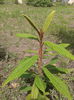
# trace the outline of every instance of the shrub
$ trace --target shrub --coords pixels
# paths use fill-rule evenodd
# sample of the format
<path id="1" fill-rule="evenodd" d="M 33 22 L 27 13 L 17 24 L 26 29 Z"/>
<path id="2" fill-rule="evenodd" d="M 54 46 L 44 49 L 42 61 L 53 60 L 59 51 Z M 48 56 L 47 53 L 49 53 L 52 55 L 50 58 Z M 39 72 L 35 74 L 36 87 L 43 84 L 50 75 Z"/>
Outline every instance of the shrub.
<path id="1" fill-rule="evenodd" d="M 38 7 L 49 7 L 53 5 L 51 1 L 49 0 L 27 0 L 27 4 L 30 5 L 32 5 Z"/>
<path id="2" fill-rule="evenodd" d="M 25 100 L 49 100 L 51 99 L 47 97 L 51 95 L 51 89 L 54 89 L 60 93 L 58 94 L 64 95 L 62 96 L 68 99 L 68 100 L 72 100 L 72 97 L 69 91 L 68 87 L 65 83 L 60 77 L 63 73 L 64 74 L 69 73 L 74 70 L 74 69 L 71 69 L 58 67 L 55 65 L 58 60 L 57 58 L 53 59 L 51 59 L 51 60 L 48 64 L 44 64 L 43 61 L 43 59 L 46 59 L 46 55 L 54 55 L 53 54 L 53 53 L 51 54 L 51 51 L 55 51 L 54 54 L 55 55 L 59 54 L 57 55 L 63 56 L 72 60 L 74 60 L 74 56 L 65 48 L 69 46 L 69 44 L 56 44 L 49 41 L 43 41 L 44 36 L 50 24 L 50 22 L 51 22 L 54 15 L 55 11 L 52 11 L 48 16 L 45 21 L 42 28 L 38 28 L 31 20 L 28 16 L 24 15 L 24 16 L 35 30 L 36 30 L 37 34 L 37 36 L 35 35 L 22 33 L 16 34 L 17 37 L 24 38 L 32 39 L 38 42 L 39 44 L 38 52 L 36 51 L 32 51 L 32 50 L 28 52 L 32 52 L 36 55 L 30 57 L 26 57 L 22 60 L 20 61 L 19 65 L 15 68 L 4 82 L 3 81 L 2 87 L 3 87 L 7 84 L 13 80 L 14 80 L 21 77 L 22 79 L 22 76 L 25 80 L 26 78 L 25 83 L 27 79 L 28 83 L 29 81 L 29 85 L 27 87 L 27 83 L 26 86 L 23 87 L 19 90 L 23 90 L 24 92 L 28 92 L 28 94 Z M 55 99 L 58 100 L 62 100 L 60 99 L 54 95 Z M 42 49 L 44 48 L 44 44 L 47 48 L 46 49 Z M 47 60 L 49 57 L 51 56 L 47 56 Z M 34 68 L 31 68 L 32 67 Z"/>
<path id="3" fill-rule="evenodd" d="M 0 4 L 4 4 L 4 0 L 0 0 Z"/>

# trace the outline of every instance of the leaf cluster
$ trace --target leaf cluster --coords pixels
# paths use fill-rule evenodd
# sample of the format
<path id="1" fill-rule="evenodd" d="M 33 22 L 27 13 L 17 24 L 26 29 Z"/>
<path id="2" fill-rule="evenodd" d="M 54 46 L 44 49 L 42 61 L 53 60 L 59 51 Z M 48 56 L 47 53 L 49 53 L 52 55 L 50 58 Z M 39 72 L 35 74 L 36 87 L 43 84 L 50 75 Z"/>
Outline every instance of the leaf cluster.
<path id="1" fill-rule="evenodd" d="M 51 100 L 48 97 L 48 95 L 51 95 L 50 90 L 51 89 L 47 86 L 51 86 L 52 84 L 52 87 L 66 98 L 69 100 L 72 100 L 72 98 L 71 94 L 67 85 L 58 75 L 59 73 L 62 74 L 62 73 L 64 74 L 69 73 L 73 71 L 74 71 L 74 69 L 70 69 L 58 67 L 55 65 L 53 64 L 56 64 L 58 60 L 57 58 L 51 60 L 50 63 L 47 64 L 42 66 L 42 74 L 39 74 L 37 70 L 38 68 L 38 63 L 37 65 L 38 59 L 40 55 L 37 55 L 37 53 L 38 52 L 30 50 L 32 51 L 31 52 L 35 53 L 35 55 L 31 57 L 24 58 L 24 59 L 20 61 L 19 65 L 15 68 L 5 81 L 3 82 L 2 87 L 3 87 L 7 84 L 13 80 L 14 80 L 20 77 L 24 74 L 23 78 L 32 78 L 33 76 L 33 80 L 34 80 L 31 85 L 31 86 L 22 87 L 21 90 L 26 92 L 31 91 L 28 95 L 27 94 L 26 100 Z M 25 15 L 24 16 L 28 21 L 31 25 L 36 31 L 38 33 L 37 36 L 35 35 L 30 34 L 26 33 L 22 33 L 16 34 L 17 37 L 24 38 L 33 39 L 40 43 L 41 43 L 41 40 L 39 39 L 43 38 L 44 35 L 47 30 L 48 29 L 51 22 L 54 16 L 55 12 L 56 11 L 52 11 L 47 17 L 44 23 L 42 28 L 40 30 L 29 17 Z M 43 51 L 43 56 L 45 52 L 46 53 L 49 54 L 50 51 L 53 51 L 58 55 L 68 58 L 72 60 L 74 60 L 74 56 L 65 48 L 70 45 L 68 44 L 56 44 L 49 41 L 42 41 L 45 46 L 47 47 L 46 52 Z M 32 71 L 34 71 L 30 73 L 31 66 L 32 68 L 33 66 Z M 47 88 L 49 88 L 48 90 L 47 92 Z M 28 77 L 29 76 L 31 77 Z"/>

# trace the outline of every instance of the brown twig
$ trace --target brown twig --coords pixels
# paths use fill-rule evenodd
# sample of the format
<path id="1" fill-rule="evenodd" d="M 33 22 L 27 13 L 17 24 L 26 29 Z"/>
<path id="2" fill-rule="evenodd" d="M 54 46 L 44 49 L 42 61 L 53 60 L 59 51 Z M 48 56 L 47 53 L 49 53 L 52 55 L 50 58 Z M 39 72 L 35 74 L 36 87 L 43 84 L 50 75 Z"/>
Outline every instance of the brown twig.
<path id="1" fill-rule="evenodd" d="M 43 53 L 43 34 L 44 34 L 42 30 L 40 30 L 39 40 L 40 38 L 39 42 L 39 46 L 38 55 L 39 56 L 38 61 L 38 72 L 41 76 L 42 74 L 42 65 Z"/>

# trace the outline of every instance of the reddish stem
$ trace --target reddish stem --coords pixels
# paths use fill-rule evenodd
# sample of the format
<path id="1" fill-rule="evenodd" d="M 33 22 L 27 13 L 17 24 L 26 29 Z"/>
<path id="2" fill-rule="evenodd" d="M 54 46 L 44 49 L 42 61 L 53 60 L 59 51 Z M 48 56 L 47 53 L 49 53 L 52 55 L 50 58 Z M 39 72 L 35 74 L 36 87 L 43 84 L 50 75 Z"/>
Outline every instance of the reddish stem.
<path id="1" fill-rule="evenodd" d="M 38 63 L 38 72 L 41 76 L 42 74 L 42 65 L 43 53 L 43 33 L 41 29 L 39 37 L 40 38 L 39 45 L 38 56 L 39 54 Z"/>

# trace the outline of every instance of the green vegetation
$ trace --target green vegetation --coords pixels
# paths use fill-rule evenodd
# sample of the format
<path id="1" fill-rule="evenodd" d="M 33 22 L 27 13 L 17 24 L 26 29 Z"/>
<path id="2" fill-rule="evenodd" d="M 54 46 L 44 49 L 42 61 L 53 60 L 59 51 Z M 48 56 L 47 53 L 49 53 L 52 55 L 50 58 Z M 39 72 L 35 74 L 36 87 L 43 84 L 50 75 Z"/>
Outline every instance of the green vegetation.
<path id="1" fill-rule="evenodd" d="M 42 28 L 38 28 L 28 16 L 24 15 L 24 16 L 35 30 L 37 32 L 38 36 L 33 35 L 29 34 L 21 33 L 15 35 L 21 38 L 26 38 L 33 39 L 37 41 L 38 41 L 39 45 L 38 54 L 35 54 L 35 56 L 29 57 L 26 58 L 21 61 L 20 62 L 20 63 L 12 72 L 4 82 L 3 81 L 2 87 L 3 87 L 7 84 L 13 80 L 18 78 L 22 76 L 21 75 L 25 74 L 25 72 L 31 74 L 32 77 L 34 81 L 32 81 L 28 84 L 33 84 L 30 87 L 26 86 L 28 87 L 23 87 L 24 90 L 28 92 L 29 91 L 30 91 L 32 92 L 28 94 L 26 98 L 26 100 L 33 100 L 37 99 L 38 100 L 42 99 L 42 100 L 46 99 L 44 100 L 48 100 L 51 99 L 46 96 L 49 95 L 50 95 L 50 89 L 49 87 L 52 83 L 53 88 L 54 88 L 61 94 L 66 98 L 69 100 L 72 100 L 72 97 L 69 91 L 68 87 L 61 79 L 60 77 L 59 79 L 57 72 L 56 75 L 53 73 L 57 70 L 60 75 L 62 71 L 63 72 L 66 73 L 66 70 L 68 74 L 69 72 L 74 70 L 74 69 L 66 69 L 62 70 L 62 68 L 59 68 L 58 70 L 57 66 L 55 71 L 55 68 L 54 67 L 54 72 L 50 72 L 53 71 L 53 67 L 52 66 L 54 66 L 50 64 L 50 61 L 47 65 L 43 64 L 43 61 L 42 61 L 45 54 L 45 50 L 44 48 L 43 50 L 44 44 L 49 47 L 48 53 L 47 51 L 46 54 L 50 55 L 49 54 L 49 53 L 51 50 L 56 52 L 57 53 L 56 55 L 58 54 L 62 56 L 66 57 L 72 60 L 74 60 L 74 56 L 67 50 L 64 48 L 68 46 L 68 44 L 66 45 L 67 44 L 62 44 L 58 45 L 48 41 L 43 41 L 44 36 L 53 18 L 55 11 L 52 11 L 47 17 L 44 23 Z M 29 71 L 32 66 L 35 68 L 33 69 L 32 70 L 32 71 L 33 72 Z M 51 71 L 46 67 L 49 66 L 49 69 L 51 65 L 51 70 Z M 49 79 L 49 82 L 46 80 Z M 53 62 L 53 58 L 51 61 Z M 49 88 L 49 90 L 46 89 Z M 36 67 L 35 65 L 36 62 Z M 61 72 L 59 71 L 61 70 Z"/>
<path id="2" fill-rule="evenodd" d="M 53 33 L 57 33 L 60 29 L 61 28 L 65 26 L 69 26 L 68 27 L 72 25 L 73 16 L 74 12 L 73 13 L 74 6 L 63 6 L 53 7 L 47 8 L 49 7 L 44 8 L 38 7 L 32 7 L 24 5 L 20 6 L 22 5 L 17 5 L 13 4 L 15 5 L 0 5 L 0 23 L 3 23 L 1 22 L 5 23 L 4 26 L 6 27 L 1 27 L 0 31 L 1 30 L 4 28 L 5 31 L 10 30 L 15 34 L 17 32 L 15 32 L 16 30 L 14 26 L 15 24 L 16 26 L 18 31 L 22 32 L 26 31 L 30 31 L 31 33 L 32 29 L 30 26 L 30 30 L 28 30 L 25 24 L 26 23 L 27 25 L 27 22 L 23 22 L 22 15 L 24 13 L 28 15 L 29 16 L 34 19 L 35 23 L 37 23 L 38 26 L 38 23 L 40 27 L 42 24 L 43 19 L 46 17 L 46 13 L 47 14 L 53 10 L 54 9 L 56 9 L 56 12 L 57 14 L 54 19 L 54 22 L 52 22 L 52 26 L 51 24 L 49 31 L 47 32 Z M 12 19 L 13 20 L 17 20 L 13 22 L 11 24 Z M 40 16 L 43 15 L 43 17 Z M 7 26 L 6 24 L 7 22 Z M 20 30 L 19 28 L 20 26 Z M 53 31 L 52 29 L 53 27 Z M 14 33 L 13 31 L 14 29 Z"/>
<path id="3" fill-rule="evenodd" d="M 73 49 L 74 47 L 74 21 L 73 23 L 74 15 L 74 6 L 64 6 L 60 5 L 51 7 L 36 7 L 28 6 L 24 4 L 21 6 L 22 5 L 18 5 L 12 4 L 13 5 L 5 4 L 0 6 L 0 43 L 1 44 L 7 47 L 7 48 L 11 48 L 11 57 L 14 58 L 18 58 L 19 54 L 19 52 L 17 56 L 17 53 L 15 52 L 15 47 L 16 45 L 19 49 L 16 50 L 18 52 L 18 51 L 20 48 L 23 49 L 23 46 L 25 48 L 24 49 L 25 50 L 21 50 L 25 52 L 27 48 L 25 47 L 29 47 L 29 49 L 32 49 L 34 46 L 32 43 L 34 41 L 32 41 L 25 39 L 25 43 L 22 43 L 22 40 L 17 38 L 15 35 L 17 33 L 25 33 L 27 34 L 24 34 L 24 37 L 34 39 L 37 41 L 37 34 L 35 37 L 35 30 L 33 30 L 33 26 L 32 28 L 27 21 L 22 16 L 22 14 L 26 14 L 27 15 L 32 19 L 33 19 L 36 24 L 38 27 L 42 27 L 43 26 L 43 22 L 46 17 L 51 11 L 55 9 L 56 11 L 56 13 L 53 20 L 50 25 L 46 34 L 44 40 L 50 40 L 53 42 L 61 43 L 61 42 L 65 43 L 69 43 L 66 45 L 67 44 L 61 44 L 65 47 L 67 47 L 69 45 L 69 47 L 71 46 Z M 32 73 L 24 72 L 26 73 L 21 76 L 21 82 L 19 78 L 19 80 L 15 81 L 12 82 L 2 89 L 0 89 L 0 96 L 1 100 L 14 100 L 18 98 L 21 100 L 24 100 L 25 96 L 25 93 L 21 93 L 19 90 L 20 87 L 17 86 L 18 88 L 19 89 L 15 88 L 15 89 L 10 87 L 12 83 L 16 83 L 19 81 L 20 81 L 19 83 L 23 84 L 25 85 L 20 85 L 22 86 L 20 90 L 24 92 L 30 91 L 32 89 L 32 93 L 34 92 L 32 88 L 32 87 L 29 87 L 29 84 L 27 89 L 27 84 L 28 84 L 34 81 L 35 75 L 35 73 L 31 74 Z M 72 75 L 69 78 L 68 74 L 69 73 L 71 72 L 70 69 L 62 68 L 60 68 L 54 65 L 58 60 L 57 58 L 53 58 L 55 59 L 51 60 L 49 65 L 46 65 L 46 68 L 51 71 L 47 74 L 50 74 L 50 78 L 51 76 L 51 72 L 54 76 L 55 74 L 57 75 L 66 78 L 68 78 L 67 81 L 72 82 L 73 79 L 74 81 L 73 74 L 69 74 L 70 75 Z M 9 72 L 10 74 L 13 68 L 17 63 L 19 59 L 15 59 L 10 62 L 11 58 L 7 60 L 9 61 L 8 62 L 4 63 L 3 61 L 4 65 L 0 65 L 1 66 L 2 66 L 3 71 L 1 71 L 2 76 L 3 74 L 2 83 L 7 77 Z M 49 87 L 49 83 L 48 78 L 49 78 L 47 75 L 44 77 L 48 77 L 45 81 L 47 81 L 48 84 L 47 84 L 50 89 L 51 87 L 51 90 L 49 90 L 46 88 L 47 89 L 45 90 L 50 92 L 50 94 L 48 94 L 48 92 L 45 93 L 45 95 L 51 95 L 50 96 L 50 98 L 53 93 L 53 100 L 55 100 L 55 98 L 59 98 L 57 97 L 58 93 L 55 93 L 55 91 L 51 83 Z M 36 90 L 38 94 L 38 92 L 42 93 L 43 95 L 43 92 L 39 92 L 43 90 L 44 89 L 40 90 L 39 87 L 38 85 L 37 88 L 34 85 L 33 88 L 36 88 L 35 90 Z M 53 54 L 50 52 L 48 53 L 47 51 L 51 51 L 49 47 L 47 47 L 46 51 L 44 51 L 50 55 L 57 55 L 55 54 L 57 53 Z M 37 51 L 29 50 L 27 51 L 33 53 L 37 53 Z M 46 96 L 45 97 L 41 95 L 40 94 L 40 99 L 42 100 L 42 98 L 46 98 Z M 66 66 L 67 65 L 63 63 L 59 65 L 62 66 L 63 64 L 65 68 Z M 60 75 L 59 72 L 62 73 L 67 73 L 66 77 L 65 74 Z M 8 2 L 10 2 L 10 0 L 5 0 L 5 3 Z M 44 43 L 48 46 L 49 46 L 49 42 Z M 47 73 L 48 72 L 46 69 L 42 69 Z M 24 60 L 24 61 L 28 62 L 26 57 Z M 24 62 L 22 60 L 19 65 L 20 65 Z M 60 98 L 62 98 L 64 99 L 65 98 L 60 95 Z M 36 67 L 37 64 L 35 64 L 33 68 Z M 41 82 L 43 78 L 40 76 Z M 17 60 L 17 61 L 14 65 L 15 60 Z M 69 62 L 65 60 L 65 63 Z M 54 98 L 54 94 L 57 94 L 55 96 Z M 30 34 L 27 33 L 31 33 L 32 33 L 32 35 Z M 47 56 L 43 57 L 46 58 L 47 58 Z M 51 67 L 50 64 L 53 64 Z M 38 80 L 38 77 L 35 79 Z M 20 34 L 18 35 L 20 38 Z M 21 38 L 22 36 L 23 34 L 21 34 Z M 31 69 L 32 70 L 28 72 L 30 72 L 33 70 Z M 52 82 L 55 84 L 54 81 Z M 28 99 L 30 96 L 29 94 Z M 37 46 L 37 45 L 35 46 L 36 48 Z M 36 58 L 36 56 L 33 57 Z M 31 60 L 31 58 L 28 59 Z M 29 82 L 29 83 L 27 82 L 28 80 Z M 46 83 L 44 81 L 42 82 Z M 55 45 L 57 44 L 52 44 Z M 24 45 L 22 46 L 19 45 Z M 69 49 L 72 50 L 71 48 Z M 32 86 L 33 82 L 31 85 Z M 73 94 L 74 96 L 74 93 L 72 93 Z M 15 0 L 11 0 L 13 1 Z M 71 44 L 70 46 L 69 44 Z M 52 49 L 54 49 L 53 47 Z M 63 58 L 62 60 L 64 60 Z M 19 67 L 18 65 L 17 67 Z M 22 79 L 23 77 L 23 81 Z M 1 83 L 1 79 L 0 81 Z M 55 85 L 53 86 L 55 87 Z M 72 90 L 71 88 L 70 90 Z M 57 46 L 58 48 L 58 45 Z M 44 62 L 45 64 L 45 61 Z M 57 77 L 56 78 L 57 80 Z M 36 95 L 37 97 L 37 94 Z"/>
<path id="4" fill-rule="evenodd" d="M 14 34 L 16 33 L 16 30 L 18 30 L 18 32 L 23 32 L 21 33 L 25 32 L 29 32 L 29 33 L 31 32 L 32 34 L 32 27 L 29 26 L 30 30 L 28 30 L 27 26 L 26 28 L 27 24 L 26 26 L 25 23 L 28 24 L 25 20 L 23 22 L 22 15 L 23 13 L 27 14 L 29 16 L 34 19 L 35 23 L 40 26 L 42 26 L 43 18 L 44 20 L 47 14 L 48 16 L 48 13 L 55 9 L 57 14 L 55 17 L 53 23 L 52 21 L 52 25 L 50 25 L 50 28 L 47 33 L 53 34 L 53 33 L 55 34 L 56 33 L 58 34 L 61 29 L 62 32 L 62 27 L 65 28 L 67 27 L 67 29 L 70 29 L 69 26 L 70 28 L 73 23 L 73 17 L 74 11 L 73 13 L 74 7 L 74 6 L 61 6 L 53 7 L 47 8 L 49 7 L 44 8 L 38 7 L 33 7 L 24 5 L 20 6 L 22 5 L 17 5 L 13 4 L 15 5 L 0 5 L 0 24 L 2 24 L 3 22 L 4 27 L 2 26 L 1 25 L 0 30 L 4 30 L 4 32 L 8 31 L 8 30 L 10 31 L 11 30 L 13 35 Z M 17 25 L 16 26 L 16 27 L 13 26 Z M 42 17 L 40 16 L 43 15 Z"/>
<path id="5" fill-rule="evenodd" d="M 51 7 L 53 5 L 51 1 L 49 0 L 27 0 L 27 4 L 37 7 Z"/>
<path id="6" fill-rule="evenodd" d="M 45 7 L 46 8 L 38 7 L 33 7 L 24 5 L 20 6 L 22 5 L 14 5 L 16 4 L 10 5 L 6 4 L 4 5 L 0 5 L 0 26 L 1 24 L 0 31 L 5 34 L 1 34 L 0 38 L 1 37 L 2 40 L 2 36 L 9 34 L 14 35 L 14 34 L 22 32 L 22 33 L 26 32 L 24 33 L 33 33 L 33 35 L 35 31 L 33 29 L 27 22 L 27 21 L 24 20 L 24 18 L 22 18 L 22 14 L 24 13 L 31 17 L 39 27 L 42 26 L 42 23 L 48 13 L 55 9 L 57 14 L 56 14 L 52 23 L 49 28 L 47 33 L 46 34 L 46 38 L 50 39 L 49 38 L 51 37 L 53 42 L 54 39 L 54 36 L 56 36 L 58 37 L 55 37 L 57 41 L 59 39 L 60 39 L 65 43 L 70 43 L 72 48 L 74 47 L 73 42 L 74 44 L 74 34 L 73 36 L 74 31 L 73 16 L 74 14 L 73 9 L 74 11 L 74 6 L 59 6 L 59 5 L 55 7 L 49 7 L 51 8 Z M 5 44 L 7 43 L 8 46 L 9 42 L 11 43 L 7 38 L 7 42 L 4 43 Z M 52 35 L 53 33 L 54 35 L 52 38 L 51 34 Z M 28 29 L 29 26 L 29 31 Z M 3 44 L 3 42 L 1 43 Z"/>
<path id="7" fill-rule="evenodd" d="M 0 4 L 4 4 L 4 0 L 0 0 Z"/>

